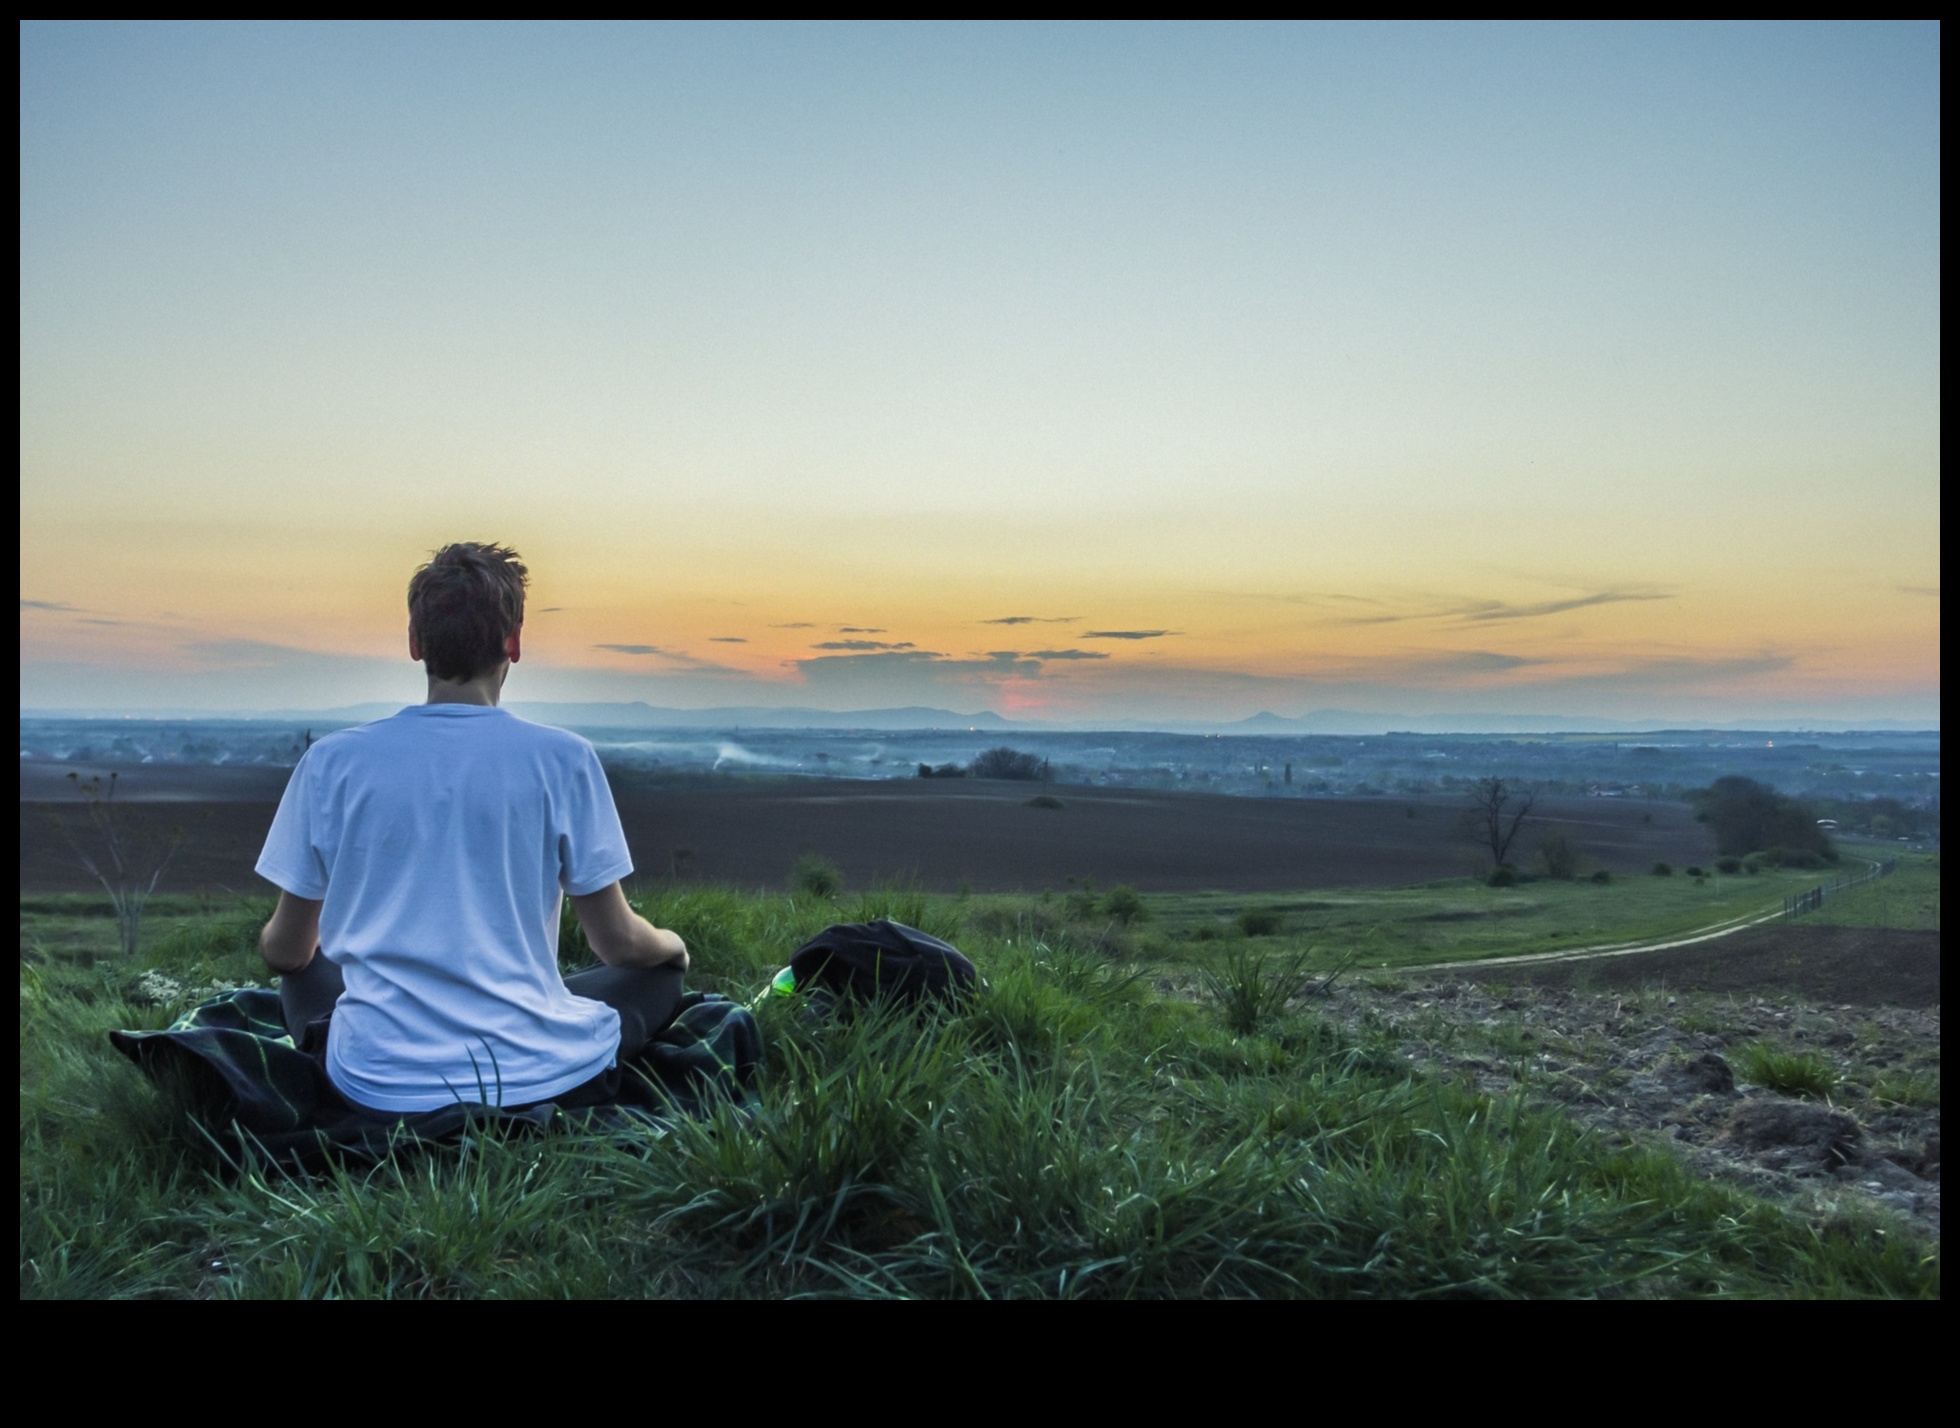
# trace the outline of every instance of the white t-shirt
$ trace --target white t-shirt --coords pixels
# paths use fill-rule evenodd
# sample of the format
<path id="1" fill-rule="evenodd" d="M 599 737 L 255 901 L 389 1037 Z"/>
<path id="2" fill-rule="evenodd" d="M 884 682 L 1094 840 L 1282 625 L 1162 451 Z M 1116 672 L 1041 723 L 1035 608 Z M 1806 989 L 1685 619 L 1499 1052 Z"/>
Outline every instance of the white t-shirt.
<path id="1" fill-rule="evenodd" d="M 326 1047 L 328 1076 L 353 1102 L 384 1111 L 418 1111 L 464 1101 L 511 1105 L 544 1100 L 585 1082 L 613 1063 L 620 1038 L 616 1011 L 567 991 L 556 962 L 562 893 L 594 893 L 631 873 L 631 862 L 607 781 L 591 744 L 572 733 L 528 723 L 498 708 L 460 703 L 409 707 L 390 719 L 326 735 L 306 752 L 286 789 L 256 870 L 294 896 L 322 901 L 321 948 L 342 970 L 346 988 L 336 1006 Z"/>

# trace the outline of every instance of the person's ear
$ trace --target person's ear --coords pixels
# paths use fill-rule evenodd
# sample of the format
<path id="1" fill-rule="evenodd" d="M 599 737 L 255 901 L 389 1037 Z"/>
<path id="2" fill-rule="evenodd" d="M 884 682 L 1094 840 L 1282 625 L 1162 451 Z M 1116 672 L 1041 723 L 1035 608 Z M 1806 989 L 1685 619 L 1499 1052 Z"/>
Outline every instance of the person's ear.
<path id="1" fill-rule="evenodd" d="M 505 653 L 510 663 L 514 664 L 520 661 L 521 655 L 521 642 L 522 626 L 521 624 L 507 636 L 504 643 Z"/>
<path id="2" fill-rule="evenodd" d="M 423 656 L 418 633 L 412 623 L 408 630 L 408 649 L 410 660 L 417 662 L 422 662 Z"/>

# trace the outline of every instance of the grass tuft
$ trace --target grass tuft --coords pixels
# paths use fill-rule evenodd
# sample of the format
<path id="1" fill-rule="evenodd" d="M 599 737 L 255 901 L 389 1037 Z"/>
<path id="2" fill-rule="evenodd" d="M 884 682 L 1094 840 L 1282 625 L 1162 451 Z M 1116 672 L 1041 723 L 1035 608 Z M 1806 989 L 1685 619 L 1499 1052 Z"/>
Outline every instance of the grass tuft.
<path id="1" fill-rule="evenodd" d="M 1937 1109 L 1941 1107 L 1941 1079 L 1938 1071 L 1919 1070 L 1881 1073 L 1872 1080 L 1869 1090 L 1872 1099 L 1912 1108 Z"/>
<path id="2" fill-rule="evenodd" d="M 1782 1051 L 1761 1041 L 1744 1046 L 1739 1052 L 1737 1064 L 1743 1079 L 1786 1095 L 1813 1097 L 1821 1099 L 1829 1096 L 1841 1079 L 1823 1059 L 1814 1053 Z"/>
<path id="3" fill-rule="evenodd" d="M 1289 1002 L 1309 992 L 1315 980 L 1307 968 L 1311 952 L 1301 952 L 1290 956 L 1258 954 L 1241 950 L 1228 957 L 1221 968 L 1203 970 L 1200 981 L 1222 1008 L 1227 1026 L 1236 1034 L 1250 1035 L 1264 1022 L 1284 1011 Z"/>

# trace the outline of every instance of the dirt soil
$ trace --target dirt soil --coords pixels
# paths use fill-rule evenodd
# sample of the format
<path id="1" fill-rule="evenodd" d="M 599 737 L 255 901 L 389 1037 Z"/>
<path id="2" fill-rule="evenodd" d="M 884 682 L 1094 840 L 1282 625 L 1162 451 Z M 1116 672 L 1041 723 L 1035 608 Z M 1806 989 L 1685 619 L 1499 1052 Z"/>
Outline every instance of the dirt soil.
<path id="1" fill-rule="evenodd" d="M 1826 1223 L 1844 1213 L 1893 1220 L 1936 1242 L 1941 1232 L 1940 1007 L 1816 1002 L 1781 991 L 1697 993 L 1667 989 L 1581 991 L 1560 985 L 1501 985 L 1462 977 L 1337 986 L 1324 1004 L 1329 1015 L 1352 1030 L 1385 1032 L 1412 1064 L 1497 1096 L 1519 1089 L 1611 1138 L 1658 1142 L 1672 1149 L 1692 1173 L 1738 1186 Z M 1828 1066 L 1836 1084 L 1826 1097 L 1788 1096 L 1747 1080 L 1751 1044 L 1814 1055 Z"/>
<path id="2" fill-rule="evenodd" d="M 1461 800 L 1264 798 L 966 780 L 793 780 L 664 787 L 615 774 L 615 794 L 636 866 L 644 877 L 681 876 L 744 888 L 782 887 L 797 857 L 815 851 L 836 861 L 851 888 L 910 878 L 931 890 L 1028 891 L 1062 887 L 1071 876 L 1155 891 L 1269 891 L 1321 887 L 1391 887 L 1462 875 L 1484 860 L 1460 832 Z M 127 770 L 120 789 L 133 823 L 186 830 L 184 848 L 165 890 L 266 890 L 251 871 L 275 807 L 281 771 L 214 771 L 207 790 L 195 769 Z M 1643 872 L 1659 859 L 1686 865 L 1712 857 L 1707 830 L 1680 804 L 1565 798 L 1540 800 L 1537 817 L 1570 835 L 1592 862 L 1621 873 Z M 79 818 L 79 805 L 59 780 L 22 775 L 20 889 L 41 892 L 87 889 L 90 884 L 52 820 Z M 1045 793 L 1062 807 L 1033 807 L 1029 800 Z"/>
<path id="3" fill-rule="evenodd" d="M 1781 920 L 1694 945 L 1628 956 L 1456 969 L 1451 976 L 1488 984 L 1583 990 L 1634 989 L 1657 986 L 1700 992 L 1729 993 L 1786 992 L 1817 1001 L 1938 1008 L 1941 997 L 1941 932 L 1806 925 L 1800 921 Z"/>

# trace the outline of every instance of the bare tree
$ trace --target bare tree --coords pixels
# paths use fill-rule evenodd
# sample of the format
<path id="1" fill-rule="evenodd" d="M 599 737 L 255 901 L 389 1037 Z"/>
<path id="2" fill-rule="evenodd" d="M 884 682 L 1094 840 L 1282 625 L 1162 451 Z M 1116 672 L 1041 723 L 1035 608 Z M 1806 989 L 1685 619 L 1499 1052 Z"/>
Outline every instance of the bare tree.
<path id="1" fill-rule="evenodd" d="M 1495 866 L 1502 866 L 1525 818 L 1531 811 L 1538 795 L 1537 790 L 1497 777 L 1487 777 L 1478 781 L 1470 793 L 1471 803 L 1465 814 L 1466 825 L 1473 837 L 1490 851 Z"/>
<path id="2" fill-rule="evenodd" d="M 76 772 L 69 773 L 86 802 L 92 833 L 91 846 L 85 846 L 64 820 L 59 824 L 85 870 L 105 888 L 117 920 L 120 950 L 125 957 L 133 957 L 137 951 L 144 908 L 182 845 L 184 834 L 180 826 L 147 838 L 137 833 L 114 800 L 119 776 L 112 771 L 106 785 L 99 775 L 83 781 Z"/>

